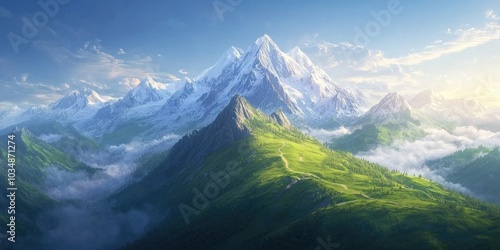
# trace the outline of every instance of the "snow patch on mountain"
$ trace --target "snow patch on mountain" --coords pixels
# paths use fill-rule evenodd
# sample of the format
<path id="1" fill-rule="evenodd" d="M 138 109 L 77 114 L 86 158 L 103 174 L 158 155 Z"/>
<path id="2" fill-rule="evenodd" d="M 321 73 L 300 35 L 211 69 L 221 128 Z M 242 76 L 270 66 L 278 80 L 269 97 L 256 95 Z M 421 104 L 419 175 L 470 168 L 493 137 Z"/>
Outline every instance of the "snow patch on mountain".
<path id="1" fill-rule="evenodd" d="M 419 121 L 416 112 L 405 99 L 403 96 L 395 92 L 391 92 L 384 97 L 379 103 L 374 106 L 367 112 L 361 116 L 359 120 L 363 123 L 379 123 L 392 122 L 396 123 L 410 121 Z"/>

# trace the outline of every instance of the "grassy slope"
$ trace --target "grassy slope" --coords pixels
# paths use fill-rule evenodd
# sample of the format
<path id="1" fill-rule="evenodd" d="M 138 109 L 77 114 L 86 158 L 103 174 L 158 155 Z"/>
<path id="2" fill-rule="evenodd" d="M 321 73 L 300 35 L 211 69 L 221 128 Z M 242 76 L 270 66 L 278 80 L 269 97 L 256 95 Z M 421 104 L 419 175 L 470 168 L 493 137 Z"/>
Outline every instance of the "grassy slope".
<path id="1" fill-rule="evenodd" d="M 381 145 L 389 145 L 397 139 L 402 139 L 409 140 L 418 138 L 423 136 L 425 132 L 411 124 L 406 125 L 390 124 L 374 125 L 376 124 L 367 124 L 360 129 L 356 130 L 351 134 L 333 140 L 329 146 L 333 149 L 347 151 L 355 154 L 362 151 L 367 151 Z"/>
<path id="2" fill-rule="evenodd" d="M 17 127 L 22 127 L 27 129 L 33 134 L 37 136 L 44 135 L 60 135 L 61 137 L 58 141 L 50 143 L 49 144 L 60 151 L 74 156 L 83 155 L 83 152 L 94 152 L 102 150 L 102 147 L 99 146 L 97 142 L 90 138 L 83 135 L 70 125 L 63 125 L 57 122 L 51 121 L 44 121 L 42 122 L 27 122 L 17 125 Z M 0 134 L 7 134 L 15 128 L 11 127 L 0 131 Z"/>
<path id="3" fill-rule="evenodd" d="M 500 240 L 494 238 L 500 233 L 500 215 L 498 207 L 446 190 L 442 187 L 425 179 L 417 178 L 390 171 L 380 166 L 355 158 L 351 154 L 329 151 L 315 141 L 295 132 L 286 131 L 272 124 L 254 120 L 252 124 L 253 136 L 247 139 L 211 155 L 199 169 L 183 170 L 165 180 L 162 188 L 147 195 L 142 202 L 149 201 L 169 211 L 169 217 L 155 230 L 128 248 L 188 249 L 313 249 L 319 245 L 318 236 L 327 241 L 328 236 L 338 249 L 378 248 L 391 249 L 462 248 L 500 248 Z M 190 223 L 186 224 L 178 208 L 181 203 L 193 206 L 193 187 L 201 190 L 212 181 L 207 173 L 224 170 L 229 161 L 239 163 L 242 169 L 240 173 L 231 176 L 231 181 L 208 205 L 190 218 Z M 239 146 L 244 148 L 248 146 L 255 151 L 241 154 L 236 150 Z M 138 190 L 138 194 L 148 190 Z"/>
<path id="4" fill-rule="evenodd" d="M 50 166 L 57 166 L 62 169 L 68 171 L 94 171 L 89 167 L 76 161 L 71 157 L 66 154 L 43 142 L 32 136 L 30 132 L 26 131 L 18 133 L 15 140 L 16 144 L 16 185 L 18 189 L 16 193 L 16 218 L 21 218 L 21 222 L 18 221 L 17 229 L 23 234 L 36 231 L 36 226 L 34 220 L 38 214 L 56 203 L 44 193 L 45 170 Z M 7 202 L 4 198 L 7 186 L 7 163 L 4 161 L 0 161 L 0 180 L 0 192 L 2 195 L 0 202 L 1 207 L 5 209 Z M 0 147 L 0 154 L 2 159 L 7 159 L 6 147 Z M 7 211 L 3 209 L 0 213 L 0 223 L 4 222 Z M 7 135 L 0 137 L 7 141 Z"/>
<path id="5" fill-rule="evenodd" d="M 500 152 L 499 148 L 490 149 L 485 147 L 478 147 L 480 148 L 467 149 L 459 151 L 440 159 L 427 162 L 427 165 L 431 168 L 442 172 L 446 179 L 454 183 L 457 183 L 467 188 L 476 194 L 482 196 L 487 200 L 498 203 L 500 203 L 500 184 L 498 181 L 498 176 L 500 176 Z"/>

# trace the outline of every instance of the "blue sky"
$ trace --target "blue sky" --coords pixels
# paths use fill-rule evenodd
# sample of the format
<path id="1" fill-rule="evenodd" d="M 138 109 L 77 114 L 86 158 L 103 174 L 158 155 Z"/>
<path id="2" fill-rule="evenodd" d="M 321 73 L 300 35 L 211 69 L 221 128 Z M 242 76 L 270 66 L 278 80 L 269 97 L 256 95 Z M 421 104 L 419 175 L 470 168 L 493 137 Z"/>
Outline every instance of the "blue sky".
<path id="1" fill-rule="evenodd" d="M 36 2 L 9 1 L 0 3 L 0 84 L 4 90 L 0 95 L 0 109 L 15 104 L 24 108 L 37 104 L 47 104 L 74 90 L 85 86 L 107 95 L 121 97 L 142 78 L 149 74 L 161 82 L 195 76 L 213 64 L 231 45 L 245 49 L 260 36 L 267 33 L 285 52 L 297 45 L 308 54 L 315 63 L 321 66 L 342 86 L 360 89 L 375 98 L 388 91 L 398 91 L 410 96 L 418 91 L 431 87 L 445 95 L 452 97 L 476 95 L 485 102 L 496 103 L 500 98 L 500 40 L 500 1 L 434 1 L 386 0 L 370 1 L 324 0 L 306 1 L 284 0 L 268 1 L 256 0 L 128 1 L 110 0 L 106 1 L 40 0 L 45 3 L 57 3 L 57 9 L 52 4 L 48 12 Z M 37 22 L 36 31 L 29 34 L 23 31 L 24 19 L 30 23 Z M 389 13 L 391 18 L 380 23 L 373 13 Z M 13 46 L 12 37 L 21 38 L 22 42 Z M 367 35 L 368 40 L 359 39 L 359 30 Z"/>

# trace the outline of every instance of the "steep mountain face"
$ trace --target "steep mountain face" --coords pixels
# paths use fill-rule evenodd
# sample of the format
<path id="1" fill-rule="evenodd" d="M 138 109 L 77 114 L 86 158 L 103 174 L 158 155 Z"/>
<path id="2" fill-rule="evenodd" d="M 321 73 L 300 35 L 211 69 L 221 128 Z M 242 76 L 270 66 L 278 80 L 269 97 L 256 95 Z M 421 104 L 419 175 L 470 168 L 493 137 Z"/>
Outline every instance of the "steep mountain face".
<path id="1" fill-rule="evenodd" d="M 355 130 L 350 134 L 337 138 L 331 140 L 329 146 L 333 149 L 347 151 L 356 154 L 363 151 L 367 151 L 381 145 L 389 145 L 397 139 L 408 140 L 412 140 L 420 137 L 424 135 L 423 127 L 421 127 L 424 116 L 416 112 L 405 99 L 404 97 L 397 93 L 393 92 L 388 94 L 377 104 L 364 114 L 349 124 Z"/>
<path id="2" fill-rule="evenodd" d="M 456 152 L 443 158 L 426 162 L 426 165 L 444 177 L 447 181 L 461 185 L 484 199 L 495 203 L 500 204 L 500 184 L 497 179 L 500 175 L 500 148 L 498 147 L 492 149 L 483 147 L 468 149 Z"/>
<path id="3" fill-rule="evenodd" d="M 123 248 L 129 249 L 313 249 L 323 245 L 332 248 L 361 249 L 374 248 L 394 249 L 473 248 L 498 248 L 500 241 L 494 236 L 500 233 L 500 219 L 498 207 L 444 189 L 431 181 L 396 172 L 354 157 L 348 153 L 331 151 L 296 130 L 283 129 L 272 119 L 255 110 L 240 97 L 235 97 L 213 123 L 191 136 L 186 136 L 168 154 L 167 159 L 155 167 L 139 182 L 132 185 L 113 197 L 114 204 L 120 204 L 117 209 L 125 210 L 152 204 L 168 214 L 163 223 L 136 242 Z M 197 153 L 203 151 L 204 155 L 197 162 L 191 159 L 199 157 Z"/>
<path id="4" fill-rule="evenodd" d="M 53 110 L 67 110 L 71 109 L 76 112 L 90 106 L 102 104 L 108 101 L 107 99 L 102 97 L 94 91 L 85 87 L 80 90 L 76 90 L 71 92 L 67 95 L 61 99 L 50 105 L 49 104 L 49 108 Z"/>
<path id="5" fill-rule="evenodd" d="M 22 112 L 22 108 L 21 110 L 17 105 L 13 105 L 13 106 L 7 109 L 0 112 L 0 119 L 3 119 L 10 116 L 14 116 Z"/>
<path id="6" fill-rule="evenodd" d="M 260 114 L 260 112 L 251 107 L 245 99 L 238 95 L 231 99 L 229 103 L 224 109 L 210 125 L 198 131 L 194 131 L 188 135 L 184 136 L 178 143 L 174 145 L 170 151 L 169 158 L 165 164 L 171 168 L 199 163 L 208 153 L 213 152 L 236 141 L 240 140 L 250 135 L 251 128 L 245 123 L 249 120 Z"/>
<path id="7" fill-rule="evenodd" d="M 382 124 L 383 123 L 394 123 L 413 122 L 418 123 L 418 118 L 415 111 L 405 99 L 404 97 L 397 93 L 393 92 L 388 94 L 377 104 L 359 118 L 359 122 L 364 123 Z"/>
<path id="8" fill-rule="evenodd" d="M 25 236 L 27 233 L 38 234 L 37 222 L 35 221 L 36 217 L 47 209 L 56 204 L 56 202 L 46 194 L 50 184 L 46 182 L 47 172 L 48 168 L 53 168 L 59 171 L 64 171 L 73 172 L 80 171 L 93 172 L 91 168 L 75 160 L 75 159 L 37 138 L 28 130 L 24 128 L 20 129 L 16 128 L 10 133 L 15 135 L 14 141 L 16 147 L 15 184 L 18 189 L 16 192 L 16 207 L 18 208 L 15 215 L 17 219 L 16 225 L 23 225 L 18 227 L 18 236 Z M 9 202 L 5 193 L 8 187 L 7 176 L 8 161 L 0 161 L 0 168 L 6 171 L 0 171 L 0 178 L 5 181 L 0 182 L 1 193 L 0 204 L 3 207 L 8 207 Z M 7 147 L 0 147 L 0 155 L 3 159 L 7 159 Z M 7 209 L 0 211 L 0 221 L 3 217 L 7 218 Z M 7 135 L 3 135 L 2 138 L 7 138 Z"/>
<path id="9" fill-rule="evenodd" d="M 89 119 L 101 108 L 107 104 L 115 101 L 115 99 L 107 96 L 101 96 L 93 90 L 83 87 L 82 89 L 73 91 L 68 94 L 57 101 L 47 106 L 36 106 L 24 111 L 17 109 L 16 113 L 11 111 L 10 115 L 0 118 L 0 129 L 30 121 L 32 123 L 44 122 L 54 120 L 61 123 L 72 124 L 80 123 Z"/>
<path id="10" fill-rule="evenodd" d="M 444 105 L 444 97 L 438 95 L 435 91 L 431 89 L 427 89 L 419 93 L 409 101 L 409 103 L 413 108 L 417 109 L 421 109 L 427 107 L 434 108 L 438 108 Z"/>
<path id="11" fill-rule="evenodd" d="M 9 108 L 0 112 L 0 129 L 3 129 L 9 126 L 14 124 L 23 122 L 28 119 L 27 117 L 23 117 L 22 114 L 26 111 L 21 109 L 16 105 L 14 105 Z"/>
<path id="12" fill-rule="evenodd" d="M 188 120 L 198 124 L 208 124 L 223 108 L 231 96 L 239 94 L 247 99 L 249 103 L 269 114 L 279 108 L 286 114 L 291 115 L 298 120 L 313 122 L 313 120 L 330 118 L 342 119 L 359 115 L 359 100 L 348 91 L 335 84 L 333 80 L 321 69 L 313 64 L 309 58 L 298 48 L 292 49 L 288 54 L 281 51 L 277 44 L 269 36 L 265 35 L 258 39 L 245 51 L 232 47 L 219 59 L 217 63 L 192 81 L 188 81 L 185 87 L 173 95 L 165 104 L 157 115 L 156 121 L 166 120 L 175 121 L 179 124 L 188 124 Z"/>
<path id="13" fill-rule="evenodd" d="M 215 119 L 232 97 L 239 94 L 244 97 L 254 106 L 269 114 L 277 109 L 281 109 L 297 125 L 319 126 L 324 121 L 342 121 L 359 116 L 359 105 L 363 100 L 362 96 L 338 86 L 322 69 L 316 66 L 297 46 L 287 53 L 283 52 L 269 36 L 265 35 L 252 43 L 246 51 L 233 47 L 226 51 L 214 65 L 195 78 L 177 82 L 174 85 L 184 84 L 183 88 L 171 87 L 157 82 L 149 76 L 142 80 L 140 84 L 130 91 L 121 100 L 109 100 L 88 89 L 76 90 L 48 107 L 33 107 L 22 114 L 24 120 L 39 120 L 62 119 L 72 124 L 81 132 L 101 139 L 108 135 L 117 138 L 118 143 L 126 142 L 122 135 L 126 132 L 132 137 L 162 133 L 184 133 L 205 126 Z M 12 124 L 4 119 L 5 123 Z"/>
<path id="14" fill-rule="evenodd" d="M 90 119 L 79 125 L 80 130 L 91 130 L 93 135 L 102 135 L 103 133 L 110 132 L 121 126 L 126 125 L 132 121 L 142 119 L 150 116 L 158 111 L 158 110 L 171 95 L 165 84 L 157 82 L 149 76 L 140 82 L 140 84 L 128 92 L 125 97 L 115 102 L 105 106 L 98 110 L 96 114 Z"/>
<path id="15" fill-rule="evenodd" d="M 434 90 L 429 89 L 419 93 L 409 101 L 409 104 L 416 110 L 428 116 L 432 119 L 436 121 L 460 124 L 474 124 L 474 122 L 483 117 L 486 111 L 483 105 L 474 97 L 465 98 L 447 99 L 439 95 Z"/>
<path id="16" fill-rule="evenodd" d="M 147 103 L 160 101 L 165 99 L 169 97 L 169 93 L 166 91 L 167 87 L 163 84 L 155 81 L 150 77 L 152 76 L 148 76 L 142 80 L 138 86 L 129 91 L 125 97 L 120 101 L 124 106 L 131 107 L 142 105 Z"/>
<path id="17" fill-rule="evenodd" d="M 281 109 L 279 109 L 270 115 L 271 119 L 281 126 L 287 129 L 291 129 L 293 127 L 291 123 Z"/>

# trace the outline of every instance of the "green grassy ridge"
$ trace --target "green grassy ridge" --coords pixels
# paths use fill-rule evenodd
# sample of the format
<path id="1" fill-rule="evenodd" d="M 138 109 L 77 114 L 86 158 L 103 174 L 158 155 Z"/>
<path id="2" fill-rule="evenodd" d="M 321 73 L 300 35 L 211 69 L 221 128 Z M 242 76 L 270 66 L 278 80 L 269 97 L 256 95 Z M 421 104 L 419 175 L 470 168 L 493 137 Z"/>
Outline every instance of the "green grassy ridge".
<path id="1" fill-rule="evenodd" d="M 43 176 L 47 167 L 52 166 L 56 166 L 63 170 L 71 172 L 84 171 L 93 173 L 96 170 L 78 161 L 73 157 L 63 152 L 35 137 L 27 130 L 23 130 L 17 137 L 20 137 L 21 141 L 17 145 L 17 153 L 19 156 L 18 163 L 20 166 L 19 170 L 19 175 L 27 181 L 33 184 L 39 185 L 43 185 L 43 180 L 39 179 Z"/>
<path id="2" fill-rule="evenodd" d="M 448 168 L 459 169 L 464 167 L 468 164 L 477 159 L 478 155 L 487 154 L 493 150 L 483 146 L 479 146 L 481 147 L 460 150 L 442 158 L 434 160 L 427 161 L 426 164 L 429 168 L 437 170 L 441 168 L 447 167 Z"/>
<path id="3" fill-rule="evenodd" d="M 500 176 L 500 152 L 499 147 L 493 148 L 487 148 L 483 146 L 477 148 L 467 149 L 456 152 L 450 155 L 437 160 L 429 161 L 426 163 L 430 168 L 441 172 L 447 180 L 461 185 L 467 188 L 476 194 L 482 196 L 486 200 L 500 204 L 500 184 L 497 180 L 497 177 Z"/>
<path id="4" fill-rule="evenodd" d="M 456 183 L 459 183 L 474 192 L 486 196 L 487 199 L 500 204 L 500 182 L 497 180 L 500 175 L 500 151 L 498 147 L 484 156 L 476 159 L 470 163 L 454 172 L 448 176 L 449 180 Z"/>
<path id="5" fill-rule="evenodd" d="M 409 140 L 413 140 L 424 136 L 424 132 L 422 129 L 410 124 L 397 124 L 388 123 L 384 124 L 369 124 L 363 125 L 363 127 L 354 131 L 350 134 L 332 140 L 328 145 L 331 148 L 335 150 L 341 150 L 350 152 L 355 154 L 359 152 L 367 151 L 381 145 L 387 146 L 396 140 L 400 139 Z"/>
<path id="6" fill-rule="evenodd" d="M 16 163 L 15 167 L 16 171 L 16 179 L 15 183 L 17 188 L 16 195 L 16 217 L 18 221 L 17 229 L 21 235 L 32 234 L 39 234 L 35 221 L 36 217 L 44 211 L 58 204 L 45 194 L 46 189 L 45 184 L 46 169 L 51 166 L 70 172 L 81 171 L 93 172 L 95 170 L 77 161 L 72 157 L 58 150 L 52 146 L 36 138 L 27 129 L 22 129 L 16 133 L 15 144 L 16 142 Z M 0 192 L 4 198 L 7 186 L 7 161 L 0 161 L 0 180 Z M 7 154 L 6 147 L 0 147 L 0 155 L 2 159 L 7 159 Z M 0 205 L 3 209 L 7 207 L 7 200 L 0 199 Z M 0 218 L 6 219 L 7 214 L 7 210 L 2 209 Z M 7 135 L 0 137 L 6 139 Z"/>
<path id="7" fill-rule="evenodd" d="M 92 152 L 101 151 L 103 148 L 93 139 L 83 135 L 71 125 L 64 125 L 58 122 L 52 121 L 44 121 L 42 122 L 27 122 L 17 125 L 18 128 L 24 128 L 31 132 L 34 135 L 38 136 L 43 135 L 47 135 L 52 134 L 61 136 L 61 139 L 57 141 L 49 143 L 52 146 L 62 152 L 75 156 L 79 155 L 83 152 Z M 13 130 L 12 128 L 7 131 L 2 131 L 1 135 L 2 134 L 6 134 Z"/>
<path id="8" fill-rule="evenodd" d="M 317 236 L 326 239 L 330 234 L 340 245 L 340 249 L 379 248 L 389 249 L 460 248 L 466 246 L 484 248 L 499 248 L 500 241 L 494 238 L 500 231 L 500 211 L 498 207 L 445 189 L 441 186 L 428 180 L 409 176 L 354 157 L 349 153 L 332 151 L 323 147 L 317 142 L 296 131 L 288 131 L 266 120 L 255 119 L 248 122 L 253 129 L 251 137 L 211 154 L 199 168 L 181 170 L 173 176 L 164 179 L 163 186 L 135 204 L 139 207 L 142 202 L 150 202 L 169 211 L 169 217 L 156 229 L 152 231 L 144 238 L 124 248 L 129 249 L 198 249 L 296 249 L 313 248 L 318 245 Z M 190 200 L 194 197 L 193 188 L 201 190 L 209 183 L 214 181 L 207 175 L 224 170 L 229 161 L 235 161 L 241 168 L 241 172 L 231 177 L 230 183 L 196 215 L 189 217 L 190 222 L 187 226 L 178 208 L 179 203 L 193 206 Z M 239 153 L 237 147 L 250 148 L 252 152 Z M 289 164 L 288 169 L 280 155 L 280 149 Z M 293 180 L 299 181 L 289 187 Z"/>

